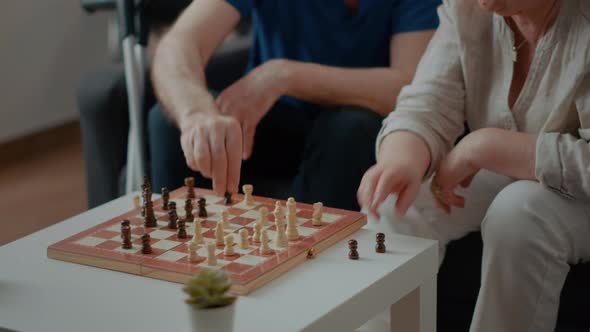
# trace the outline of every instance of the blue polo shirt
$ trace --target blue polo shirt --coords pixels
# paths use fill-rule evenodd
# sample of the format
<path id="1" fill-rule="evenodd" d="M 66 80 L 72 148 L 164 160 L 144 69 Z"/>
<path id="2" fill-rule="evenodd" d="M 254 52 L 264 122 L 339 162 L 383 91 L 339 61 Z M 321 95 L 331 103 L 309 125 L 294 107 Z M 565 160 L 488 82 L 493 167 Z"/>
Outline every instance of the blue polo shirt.
<path id="1" fill-rule="evenodd" d="M 226 0 L 244 16 L 252 15 L 254 39 L 250 53 L 249 70 L 271 59 L 281 58 L 341 67 L 358 68 L 390 66 L 390 43 L 392 35 L 399 33 L 435 29 L 438 25 L 437 8 L 441 0 L 358 0 L 358 9 L 353 13 L 347 8 L 344 0 Z M 303 108 L 305 104 L 290 98 L 282 98 L 296 108 Z"/>

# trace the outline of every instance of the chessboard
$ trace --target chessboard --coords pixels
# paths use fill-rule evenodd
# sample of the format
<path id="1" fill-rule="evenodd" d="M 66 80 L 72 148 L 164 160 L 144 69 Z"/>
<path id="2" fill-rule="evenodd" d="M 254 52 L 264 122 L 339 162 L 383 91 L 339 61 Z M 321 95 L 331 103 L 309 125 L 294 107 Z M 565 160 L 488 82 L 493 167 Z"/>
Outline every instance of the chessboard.
<path id="1" fill-rule="evenodd" d="M 320 222 L 312 223 L 313 205 L 296 202 L 296 208 L 298 239 L 289 240 L 286 248 L 276 246 L 272 240 L 276 235 L 277 227 L 272 213 L 268 213 L 268 222 L 264 228 L 268 234 L 270 251 L 262 254 L 260 244 L 253 240 L 254 226 L 260 216 L 259 209 L 265 207 L 272 212 L 278 200 L 254 196 L 247 203 L 243 195 L 233 195 L 231 204 L 210 190 L 183 187 L 169 193 L 168 201 L 176 203 L 178 214 L 181 220 L 189 190 L 194 191 L 193 206 L 194 222 L 201 222 L 201 233 L 205 243 L 196 246 L 197 259 L 189 259 L 189 246 L 194 234 L 193 222 L 186 222 L 186 238 L 179 238 L 177 230 L 169 228 L 168 213 L 163 207 L 162 197 L 153 201 L 153 212 L 157 223 L 157 227 L 145 227 L 141 208 L 136 206 L 133 210 L 49 246 L 47 252 L 49 258 L 180 283 L 184 283 L 201 268 L 218 268 L 226 271 L 234 283 L 231 292 L 241 295 L 247 294 L 262 286 L 353 233 L 366 223 L 366 216 L 361 213 L 327 207 L 323 207 Z M 238 239 L 240 230 L 246 229 L 248 233 L 248 248 L 244 249 L 235 242 L 233 253 L 230 257 L 224 254 L 224 244 L 216 244 L 215 250 L 216 264 L 212 267 L 207 264 L 208 251 L 205 245 L 216 241 L 216 227 L 224 210 L 229 214 L 229 227 L 223 228 L 224 236 L 231 234 Z M 131 230 L 131 249 L 124 249 L 122 243 L 121 222 L 128 219 Z M 144 234 L 150 234 L 151 254 L 142 253 L 142 238 Z M 198 200 L 204 198 L 207 216 L 199 219 L 197 206 Z M 283 207 L 287 201 L 279 201 Z"/>

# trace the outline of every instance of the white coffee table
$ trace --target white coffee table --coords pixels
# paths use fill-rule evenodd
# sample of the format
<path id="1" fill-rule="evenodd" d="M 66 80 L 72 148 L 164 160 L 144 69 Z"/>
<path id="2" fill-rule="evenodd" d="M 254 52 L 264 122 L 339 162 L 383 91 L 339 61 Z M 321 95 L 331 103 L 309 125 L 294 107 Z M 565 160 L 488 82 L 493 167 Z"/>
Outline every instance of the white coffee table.
<path id="1" fill-rule="evenodd" d="M 393 331 L 435 331 L 437 258 L 438 252 L 436 242 L 417 238 L 395 235 L 385 225 L 377 224 L 370 220 L 368 225 L 352 236 L 358 240 L 361 259 L 357 261 L 348 260 L 346 241 L 342 241 L 251 294 L 238 299 L 235 320 L 235 331 L 261 332 L 266 331 L 350 331 L 391 306 Z M 45 331 L 110 331 L 190 331 L 190 322 L 181 285 L 153 279 L 48 259 L 45 252 L 49 245 L 129 210 L 132 199 L 130 195 L 121 198 L 16 241 L 0 247 L 0 327 L 26 332 Z M 386 233 L 387 254 L 378 254 L 374 251 L 376 230 Z M 16 223 L 20 220 L 5 220 L 6 223 Z"/>

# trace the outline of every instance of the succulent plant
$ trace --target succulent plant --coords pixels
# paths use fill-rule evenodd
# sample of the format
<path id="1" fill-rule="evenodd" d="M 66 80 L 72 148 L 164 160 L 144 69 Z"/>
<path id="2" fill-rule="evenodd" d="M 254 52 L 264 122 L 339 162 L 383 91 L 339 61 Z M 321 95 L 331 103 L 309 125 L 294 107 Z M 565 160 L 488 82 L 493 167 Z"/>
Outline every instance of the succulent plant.
<path id="1" fill-rule="evenodd" d="M 227 274 L 222 270 L 202 268 L 193 278 L 191 278 L 182 290 L 190 296 L 185 301 L 196 308 L 201 309 L 216 308 L 231 305 L 236 300 L 236 296 L 229 296 L 227 293 L 232 284 Z"/>

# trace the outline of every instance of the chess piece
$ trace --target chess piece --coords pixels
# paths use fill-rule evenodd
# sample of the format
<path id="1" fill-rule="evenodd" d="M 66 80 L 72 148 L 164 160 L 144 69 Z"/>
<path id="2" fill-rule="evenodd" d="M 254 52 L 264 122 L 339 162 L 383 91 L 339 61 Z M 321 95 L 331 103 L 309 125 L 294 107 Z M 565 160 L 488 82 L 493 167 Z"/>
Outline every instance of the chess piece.
<path id="1" fill-rule="evenodd" d="M 231 256 L 235 255 L 235 252 L 233 247 L 234 243 L 234 239 L 233 234 L 229 234 L 225 237 L 225 241 L 224 254 L 226 256 Z"/>
<path id="2" fill-rule="evenodd" d="M 384 243 L 385 241 L 385 234 L 383 233 L 377 233 L 376 237 L 376 241 L 377 243 L 375 249 L 377 253 L 385 253 L 386 251 L 386 247 Z"/>
<path id="3" fill-rule="evenodd" d="M 220 222 L 218 222 L 216 226 L 215 232 L 216 242 L 217 245 L 223 245 L 224 243 L 224 231 L 223 224 Z"/>
<path id="4" fill-rule="evenodd" d="M 198 199 L 198 217 L 205 218 L 209 215 L 208 214 L 206 208 L 206 199 L 202 197 Z"/>
<path id="5" fill-rule="evenodd" d="M 223 210 L 220 215 L 221 221 L 223 225 L 224 228 L 228 228 L 230 227 L 229 220 L 229 212 L 226 208 L 226 210 Z"/>
<path id="6" fill-rule="evenodd" d="M 240 241 L 240 248 L 243 249 L 247 249 L 249 248 L 248 237 L 248 233 L 247 229 L 243 228 L 239 231 Z"/>
<path id="7" fill-rule="evenodd" d="M 144 218 L 144 226 L 147 227 L 157 227 L 157 220 L 156 220 L 153 208 L 152 195 L 151 187 L 147 186 L 146 185 L 144 192 L 144 203 L 143 201 L 145 215 Z"/>
<path id="8" fill-rule="evenodd" d="M 322 213 L 323 207 L 323 203 L 319 202 L 313 204 L 312 221 L 312 225 L 315 226 L 321 226 L 322 222 L 322 218 L 323 212 Z"/>
<path id="9" fill-rule="evenodd" d="M 233 202 L 232 198 L 232 194 L 229 192 L 225 192 L 224 196 L 225 200 L 225 202 L 224 200 L 225 205 L 231 205 Z"/>
<path id="10" fill-rule="evenodd" d="M 242 186 L 242 190 L 244 194 L 244 201 L 246 205 L 253 205 L 254 203 L 252 199 L 253 190 L 253 186 L 249 184 L 247 184 Z"/>
<path id="11" fill-rule="evenodd" d="M 260 223 L 255 223 L 254 225 L 253 242 L 258 243 L 260 242 L 260 240 L 262 228 Z"/>
<path id="12" fill-rule="evenodd" d="M 150 245 L 151 238 L 150 240 L 150 235 L 146 233 L 141 238 L 142 246 L 142 250 L 140 251 L 144 254 L 151 254 L 152 252 L 151 243 Z"/>
<path id="13" fill-rule="evenodd" d="M 281 206 L 279 201 L 278 200 L 275 204 L 275 208 L 273 212 L 273 214 L 275 218 L 275 224 L 278 229 L 279 224 L 283 224 L 284 222 L 284 218 L 282 206 Z"/>
<path id="14" fill-rule="evenodd" d="M 289 197 L 287 200 L 286 206 L 287 206 L 288 213 L 291 212 L 292 214 L 296 214 L 296 203 L 294 198 L 293 197 Z"/>
<path id="15" fill-rule="evenodd" d="M 130 220 L 123 220 L 121 223 L 121 228 L 122 248 L 125 249 L 132 249 L 131 234 Z"/>
<path id="16" fill-rule="evenodd" d="M 185 222 L 192 222 L 194 221 L 194 217 L 192 211 L 193 210 L 192 201 L 191 199 L 186 199 L 184 208 L 185 212 L 185 219 L 184 217 Z"/>
<path id="17" fill-rule="evenodd" d="M 173 229 L 177 229 L 178 216 L 177 214 L 176 207 L 176 203 L 173 201 L 169 203 L 168 217 L 169 221 L 168 224 L 168 228 Z"/>
<path id="18" fill-rule="evenodd" d="M 260 252 L 262 255 L 266 255 L 271 253 L 271 250 L 268 244 L 269 242 L 269 240 L 268 235 L 266 230 L 263 230 L 261 235 L 261 239 Z"/>
<path id="19" fill-rule="evenodd" d="M 186 224 L 184 219 L 180 219 L 179 221 L 178 219 L 178 228 L 177 237 L 180 239 L 187 239 Z"/>
<path id="20" fill-rule="evenodd" d="M 210 266 L 216 266 L 217 264 L 217 259 L 215 255 L 216 246 L 215 243 L 207 243 L 207 254 L 208 252 L 207 261 L 207 265 Z"/>
<path id="21" fill-rule="evenodd" d="M 266 225 L 268 221 L 268 212 L 269 214 L 268 208 L 263 206 L 259 210 L 259 216 L 258 223 L 260 223 L 262 228 L 264 228 Z"/>
<path id="22" fill-rule="evenodd" d="M 151 192 L 151 185 L 148 177 L 144 175 L 143 177 L 143 181 L 141 186 L 142 192 L 142 198 L 143 200 L 141 206 L 141 216 L 144 217 L 145 217 L 145 197 L 146 191 L 149 187 Z"/>
<path id="23" fill-rule="evenodd" d="M 194 242 L 192 240 L 189 244 L 188 249 L 188 258 L 190 262 L 197 262 L 199 259 L 200 258 L 197 253 L 197 249 L 198 245 Z"/>
<path id="24" fill-rule="evenodd" d="M 195 194 L 194 189 L 195 180 L 194 177 L 188 177 L 184 179 L 185 186 L 187 186 L 187 198 L 191 199 L 195 198 Z"/>
<path id="25" fill-rule="evenodd" d="M 299 235 L 297 227 L 297 218 L 295 213 L 293 213 L 294 211 L 290 209 L 288 212 L 287 217 L 287 226 L 286 233 L 288 240 L 293 241 L 298 239 Z"/>
<path id="26" fill-rule="evenodd" d="M 136 209 L 140 208 L 141 204 L 140 200 L 140 196 L 136 194 L 136 195 L 133 196 L 133 208 Z"/>
<path id="27" fill-rule="evenodd" d="M 169 204 L 169 197 L 170 199 L 169 191 L 167 187 L 163 187 L 161 192 L 162 198 L 162 209 L 164 210 L 168 210 Z"/>
<path id="28" fill-rule="evenodd" d="M 203 244 L 204 242 L 203 236 L 202 233 L 202 229 L 201 220 L 198 219 L 194 221 L 193 232 L 194 234 L 192 242 L 193 242 L 197 244 Z"/>
<path id="29" fill-rule="evenodd" d="M 274 246 L 278 248 L 284 248 L 288 246 L 288 240 L 286 235 L 285 232 L 284 224 L 280 223 L 277 228 L 276 231 L 274 241 Z"/>
<path id="30" fill-rule="evenodd" d="M 349 259 L 353 260 L 357 260 L 359 259 L 359 255 L 357 250 L 358 244 L 356 240 L 352 239 L 351 238 L 348 242 L 349 248 L 349 253 L 348 255 Z"/>

